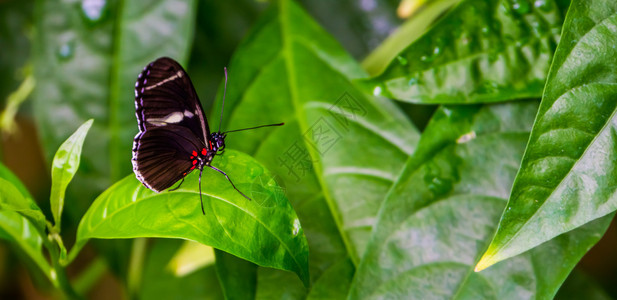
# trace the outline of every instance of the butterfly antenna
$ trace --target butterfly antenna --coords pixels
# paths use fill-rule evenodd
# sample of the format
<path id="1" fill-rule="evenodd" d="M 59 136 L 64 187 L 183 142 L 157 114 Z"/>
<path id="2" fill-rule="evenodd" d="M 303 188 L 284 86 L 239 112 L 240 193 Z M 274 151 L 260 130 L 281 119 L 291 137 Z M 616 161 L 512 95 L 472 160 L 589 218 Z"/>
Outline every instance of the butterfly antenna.
<path id="1" fill-rule="evenodd" d="M 199 183 L 199 192 L 200 196 L 201 208 L 203 215 L 205 215 L 205 211 L 204 209 L 202 196 L 201 185 L 201 178 L 202 176 L 203 168 L 200 168 Z"/>
<path id="2" fill-rule="evenodd" d="M 254 127 L 240 129 L 232 130 L 224 132 L 222 133 L 224 134 L 232 132 L 242 131 L 247 130 L 256 129 L 264 127 L 279 126 L 281 126 L 285 124 L 283 123 L 275 123 L 277 124 L 272 124 L 262 125 Z"/>
<path id="3" fill-rule="evenodd" d="M 221 133 L 221 127 L 223 115 L 225 100 L 226 94 L 227 80 L 228 78 L 227 69 L 228 68 L 224 67 L 225 80 L 224 91 L 223 101 L 221 111 L 219 126 L 219 128 L 218 132 Z"/>

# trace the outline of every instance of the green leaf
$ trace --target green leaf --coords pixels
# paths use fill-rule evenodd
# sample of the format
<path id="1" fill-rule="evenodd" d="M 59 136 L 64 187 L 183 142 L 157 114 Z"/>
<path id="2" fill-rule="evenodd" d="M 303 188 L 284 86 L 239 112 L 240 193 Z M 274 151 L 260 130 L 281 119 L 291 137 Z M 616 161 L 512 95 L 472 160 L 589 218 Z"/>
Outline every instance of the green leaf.
<path id="1" fill-rule="evenodd" d="M 122 238 L 153 237 L 176 238 L 192 240 L 208 245 L 261 265 L 295 272 L 304 282 L 308 284 L 308 245 L 299 221 L 289 202 L 267 170 L 248 155 L 228 149 L 224 155 L 215 159 L 213 165 L 227 172 L 237 187 L 253 200 L 249 201 L 232 188 L 224 176 L 211 169 L 204 170 L 203 198 L 206 215 L 202 215 L 199 201 L 198 172 L 191 173 L 179 190 L 172 192 L 156 193 L 146 188 L 132 175 L 118 182 L 97 198 L 82 219 L 78 228 L 76 246 L 71 252 L 70 260 L 74 258 L 82 246 L 91 238 L 117 239 Z"/>
<path id="2" fill-rule="evenodd" d="M 497 1 L 467 0 L 462 2 L 422 37 L 410 45 L 393 60 L 381 75 L 360 82 L 366 91 L 403 101 L 418 103 L 472 103 L 495 102 L 521 98 L 540 97 L 559 35 L 563 20 L 564 5 L 554 0 L 501 0 Z"/>
<path id="3" fill-rule="evenodd" d="M 51 208 L 55 224 L 53 228 L 56 232 L 60 232 L 62 210 L 64 206 L 64 201 L 66 189 L 68 185 L 77 171 L 80 161 L 82 146 L 93 121 L 94 120 L 90 119 L 79 127 L 59 148 L 54 157 L 52 164 L 52 172 L 51 176 L 52 182 L 50 201 Z"/>
<path id="4" fill-rule="evenodd" d="M 21 182 L 4 166 L 0 163 L 0 238 L 6 240 L 15 245 L 25 253 L 52 282 L 53 278 L 50 266 L 42 252 L 43 241 L 45 229 L 45 219 L 42 213 L 38 208 Z"/>
<path id="5" fill-rule="evenodd" d="M 266 12 L 234 54 L 230 66 L 223 129 L 227 130 L 271 123 L 285 122 L 284 127 L 232 133 L 226 139 L 227 145 L 253 155 L 277 175 L 300 219 L 311 249 L 310 264 L 311 281 L 316 284 L 329 284 L 319 278 L 343 260 L 357 261 L 369 236 L 380 203 L 406 158 L 413 150 L 418 137 L 418 132 L 391 102 L 381 99 L 372 99 L 361 93 L 351 84 L 351 79 L 366 76 L 355 61 L 325 32 L 293 2 L 282 1 Z M 282 272 L 260 268 L 258 272 L 257 298 L 271 298 L 270 286 L 278 288 L 277 294 L 307 297 L 307 291 L 298 280 Z M 314 148 L 315 142 L 306 139 L 313 128 L 327 124 L 332 131 L 340 134 L 340 139 L 328 150 Z M 349 284 L 351 277 L 329 277 L 342 285 Z M 218 119 L 221 97 L 212 111 L 212 119 Z"/>
<path id="6" fill-rule="evenodd" d="M 617 167 L 615 163 L 617 155 L 616 104 L 614 97 L 617 92 L 617 49 L 612 48 L 617 41 L 617 1 L 574 1 L 564 25 L 564 32 L 552 68 L 521 167 L 515 181 L 507 208 L 504 212 L 494 239 L 478 265 L 478 271 L 497 262 L 528 250 L 556 236 L 574 229 L 588 222 L 606 215 L 617 209 L 617 199 L 614 192 L 614 183 L 617 178 Z"/>
<path id="7" fill-rule="evenodd" d="M 383 298 L 408 299 L 424 299 L 438 294 L 442 299 L 550 299 L 578 261 L 600 238 L 610 223 L 610 218 L 601 219 L 577 230 L 560 236 L 536 249 L 500 264 L 482 273 L 473 272 L 476 261 L 487 245 L 504 206 L 523 153 L 537 107 L 536 102 L 519 102 L 507 104 L 478 106 L 443 107 L 437 111 L 423 134 L 417 150 L 407 163 L 403 172 L 388 194 L 379 214 L 379 218 L 365 255 L 356 273 L 349 299 Z"/>
<path id="8" fill-rule="evenodd" d="M 133 88 L 137 75 L 147 63 L 159 56 L 171 56 L 182 62 L 186 60 L 192 36 L 196 0 L 104 1 L 101 6 L 91 5 L 86 1 L 61 0 L 53 2 L 37 1 L 35 12 L 35 28 L 33 60 L 37 85 L 34 92 L 34 112 L 45 153 L 49 162 L 65 138 L 88 119 L 95 118 L 98 122 L 91 128 L 91 135 L 98 137 L 85 145 L 80 170 L 68 192 L 79 201 L 67 208 L 68 213 L 81 216 L 93 198 L 112 183 L 131 172 L 130 153 L 133 137 L 138 132 L 134 112 L 134 95 Z"/>
<path id="9" fill-rule="evenodd" d="M 257 266 L 250 262 L 241 259 L 219 250 L 215 250 L 216 260 L 216 271 L 225 299 L 255 299 L 256 295 L 257 275 Z"/>
<path id="10" fill-rule="evenodd" d="M 204 268 L 188 273 L 180 275 L 165 266 L 175 254 L 181 246 L 182 242 L 178 240 L 160 239 L 155 239 L 145 262 L 144 272 L 138 299 L 224 299 L 218 282 L 214 265 L 210 265 Z"/>
<path id="11" fill-rule="evenodd" d="M 334 219 L 338 233 L 343 239 L 347 254 L 356 262 L 363 251 L 384 193 L 388 190 L 406 158 L 413 150 L 418 137 L 417 131 L 404 115 L 388 100 L 368 98 L 354 87 L 350 79 L 366 76 L 356 62 L 322 29 L 292 1 L 282 1 L 266 13 L 234 55 L 229 68 L 229 81 L 223 129 L 234 129 L 270 123 L 286 122 L 281 128 L 231 133 L 226 140 L 228 145 L 253 155 L 282 177 L 285 187 L 299 190 L 289 195 L 298 211 L 303 211 L 295 203 L 310 201 L 324 201 Z M 212 115 L 217 115 L 222 101 L 218 101 Z"/>

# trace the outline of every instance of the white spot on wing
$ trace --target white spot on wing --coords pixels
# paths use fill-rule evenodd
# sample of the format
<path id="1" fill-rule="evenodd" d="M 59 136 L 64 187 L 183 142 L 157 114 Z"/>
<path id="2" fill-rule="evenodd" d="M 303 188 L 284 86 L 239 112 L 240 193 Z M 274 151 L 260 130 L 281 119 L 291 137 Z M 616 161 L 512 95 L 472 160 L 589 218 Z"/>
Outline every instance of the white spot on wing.
<path id="1" fill-rule="evenodd" d="M 166 116 L 161 118 L 151 118 L 147 119 L 147 122 L 153 125 L 158 126 L 164 126 L 170 123 L 175 124 L 181 122 L 185 115 L 181 112 L 173 112 Z"/>
<path id="2" fill-rule="evenodd" d="M 178 78 L 181 78 L 182 76 L 182 71 L 178 71 L 175 75 L 171 76 L 170 77 L 163 80 L 162 81 L 150 86 L 145 87 L 145 90 L 149 90 L 155 88 L 164 84 L 170 81 L 172 81 Z"/>

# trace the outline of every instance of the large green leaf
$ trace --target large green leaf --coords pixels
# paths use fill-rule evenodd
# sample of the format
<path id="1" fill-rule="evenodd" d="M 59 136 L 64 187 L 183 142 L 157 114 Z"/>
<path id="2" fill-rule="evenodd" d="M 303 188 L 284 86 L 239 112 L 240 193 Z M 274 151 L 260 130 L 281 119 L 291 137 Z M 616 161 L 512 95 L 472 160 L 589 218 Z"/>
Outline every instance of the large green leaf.
<path id="1" fill-rule="evenodd" d="M 357 91 L 349 80 L 366 75 L 342 48 L 292 1 L 282 1 L 268 12 L 236 52 L 230 65 L 230 75 L 223 129 L 234 129 L 268 123 L 286 122 L 285 129 L 250 131 L 230 134 L 227 141 L 229 145 L 255 155 L 271 169 L 284 178 L 285 187 L 301 189 L 315 179 L 317 193 L 307 190 L 291 197 L 293 202 L 308 199 L 326 202 L 345 243 L 352 260 L 356 261 L 362 252 L 381 200 L 407 157 L 413 150 L 418 137 L 417 130 L 393 104 L 382 99 L 372 99 Z M 221 100 L 212 112 L 216 116 L 220 108 Z"/>
<path id="2" fill-rule="evenodd" d="M 455 107 L 444 107 L 437 111 L 423 134 L 416 153 L 409 159 L 403 172 L 389 193 L 379 214 L 379 219 L 364 257 L 356 273 L 350 295 L 351 299 L 391 298 L 402 299 L 420 299 L 436 297 L 442 299 L 550 299 L 580 258 L 597 242 L 610 223 L 610 217 L 600 220 L 573 232 L 565 234 L 529 252 L 481 273 L 473 273 L 475 262 L 487 245 L 504 206 L 523 153 L 537 107 L 537 102 L 519 102 L 498 105 Z"/>
<path id="3" fill-rule="evenodd" d="M 33 96 L 35 101 L 34 110 L 46 156 L 49 161 L 65 138 L 89 118 L 96 119 L 90 135 L 96 137 L 88 141 L 84 148 L 79 174 L 69 189 L 69 193 L 78 199 L 68 212 L 74 215 L 81 215 L 94 196 L 114 182 L 131 172 L 130 153 L 133 138 L 137 131 L 134 109 L 134 96 L 133 87 L 137 75 L 147 63 L 159 56 L 167 55 L 185 63 L 192 36 L 196 0 L 110 1 L 40 1 L 36 4 L 35 21 L 35 33 L 33 59 L 37 85 Z"/>
<path id="4" fill-rule="evenodd" d="M 0 238 L 6 240 L 20 249 L 34 262 L 47 278 L 53 281 L 53 274 L 51 274 L 51 268 L 42 252 L 44 227 L 44 217 L 21 182 L 4 165 L 0 164 Z M 39 216 L 32 218 L 28 218 L 23 215 L 24 211 L 33 216 Z M 40 222 L 42 217 L 42 225 Z M 31 223 L 35 221 L 38 223 Z"/>
<path id="5" fill-rule="evenodd" d="M 617 2 L 605 0 L 574 1 L 564 25 L 564 32 L 556 54 L 544 94 L 523 161 L 512 190 L 507 208 L 504 212 L 494 239 L 478 265 L 479 271 L 494 263 L 528 250 L 554 237 L 614 211 L 617 207 L 615 188 L 617 180 L 617 118 L 615 114 L 617 110 L 617 50 L 614 46 L 617 42 Z"/>
<path id="6" fill-rule="evenodd" d="M 374 78 L 361 81 L 363 87 L 370 92 L 405 101 L 419 103 L 471 103 L 494 102 L 519 98 L 536 97 L 540 96 L 560 32 L 566 5 L 554 0 L 502 0 L 496 1 L 474 0 L 465 0 L 422 37 L 410 45 L 393 60 L 382 74 Z"/>
<path id="7" fill-rule="evenodd" d="M 268 11 L 238 49 L 230 63 L 228 92 L 224 117 L 224 130 L 285 121 L 285 125 L 275 130 L 263 129 L 246 132 L 230 133 L 226 141 L 228 145 L 252 154 L 279 176 L 289 198 L 298 213 L 311 248 L 310 269 L 312 283 L 327 284 L 319 278 L 343 260 L 357 261 L 369 236 L 380 203 L 406 158 L 413 150 L 418 136 L 417 131 L 392 103 L 379 99 L 371 99 L 356 90 L 349 80 L 366 75 L 332 38 L 291 1 L 282 1 Z M 268 286 L 279 287 L 277 295 L 293 294 L 306 296 L 307 292 L 297 280 L 284 273 L 261 268 L 258 272 L 257 298 L 268 298 L 274 296 Z M 334 141 L 329 149 L 315 148 L 314 140 L 307 139 L 317 126 L 329 131 Z M 349 284 L 351 277 L 333 276 L 329 280 L 338 280 L 342 285 Z M 217 119 L 221 103 L 220 98 L 213 112 L 213 119 Z"/>
<path id="8" fill-rule="evenodd" d="M 54 228 L 59 232 L 61 224 L 61 216 L 64 205 L 65 193 L 68 185 L 77 171 L 79 165 L 83 143 L 88 132 L 94 120 L 90 119 L 78 128 L 59 148 L 54 157 L 52 164 L 52 183 L 50 199 L 50 204 L 55 223 Z"/>
<path id="9" fill-rule="evenodd" d="M 232 188 L 224 176 L 211 169 L 203 170 L 203 188 L 205 216 L 201 212 L 199 201 L 198 172 L 194 172 L 189 175 L 178 191 L 157 193 L 145 188 L 132 174 L 118 182 L 98 197 L 84 216 L 78 228 L 76 246 L 71 252 L 71 259 L 75 257 L 82 246 L 91 238 L 115 239 L 120 238 L 153 237 L 176 238 L 192 240 L 220 249 L 260 265 L 293 271 L 308 285 L 308 245 L 299 221 L 289 202 L 268 171 L 256 161 L 247 155 L 228 149 L 224 155 L 215 159 L 213 165 L 225 171 L 234 181 L 236 187 L 253 199 L 247 200 Z"/>

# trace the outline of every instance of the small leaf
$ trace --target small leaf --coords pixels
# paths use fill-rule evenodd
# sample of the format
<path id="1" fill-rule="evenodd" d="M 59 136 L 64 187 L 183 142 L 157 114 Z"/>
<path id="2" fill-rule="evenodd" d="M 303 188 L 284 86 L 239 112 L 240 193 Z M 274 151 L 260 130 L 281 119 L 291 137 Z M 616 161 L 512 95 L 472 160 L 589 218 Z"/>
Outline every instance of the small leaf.
<path id="1" fill-rule="evenodd" d="M 18 213 L 30 221 L 34 225 L 36 226 L 39 232 L 44 233 L 46 226 L 46 221 L 45 217 L 40 209 L 32 199 L 24 197 L 22 193 L 12 184 L 7 180 L 0 178 L 0 211 L 12 211 Z"/>
<path id="2" fill-rule="evenodd" d="M 66 189 L 68 185 L 77 171 L 80 162 L 82 147 L 87 134 L 94 120 L 90 119 L 78 128 L 60 147 L 56 153 L 53 160 L 51 177 L 52 181 L 50 200 L 51 209 L 55 223 L 53 229 L 58 233 L 60 232 L 62 211 L 64 206 L 64 201 Z"/>
<path id="3" fill-rule="evenodd" d="M 359 82 L 367 92 L 378 94 L 403 101 L 418 103 L 476 103 L 491 102 L 540 96 L 561 29 L 564 8 L 560 1 L 550 0 L 543 0 L 541 5 L 535 5 L 539 1 L 527 0 L 502 0 L 496 1 L 474 0 L 466 0 L 462 2 L 423 36 L 411 44 L 395 58 L 381 75 Z"/>
<path id="4" fill-rule="evenodd" d="M 196 241 L 227 252 L 260 265 L 294 272 L 308 285 L 308 245 L 298 219 L 287 199 L 266 169 L 248 155 L 227 149 L 224 155 L 215 159 L 213 165 L 227 172 L 237 187 L 253 200 L 248 200 L 240 195 L 221 174 L 209 169 L 203 171 L 203 201 L 206 214 L 202 215 L 199 201 L 198 172 L 192 172 L 177 191 L 157 193 L 147 189 L 132 175 L 118 182 L 98 197 L 82 219 L 78 228 L 76 246 L 71 252 L 70 259 L 74 258 L 82 246 L 91 238 L 115 239 L 120 238 L 157 237 L 186 239 Z"/>
<path id="5" fill-rule="evenodd" d="M 605 216 L 617 209 L 617 198 L 615 194 L 615 183 L 617 179 L 617 103 L 614 98 L 617 93 L 617 50 L 614 46 L 617 42 L 617 2 L 606 0 L 578 0 L 573 2 L 564 25 L 564 32 L 556 54 L 552 69 L 521 166 L 513 187 L 507 208 L 503 214 L 493 241 L 477 266 L 477 270 L 481 270 L 495 263 L 523 252 L 595 219 Z"/>
<path id="6" fill-rule="evenodd" d="M 504 207 L 525 146 L 537 107 L 536 102 L 519 102 L 498 105 L 443 107 L 437 111 L 423 134 L 417 150 L 407 163 L 405 169 L 386 197 L 374 233 L 354 278 L 349 299 L 385 298 L 400 299 L 425 299 L 437 294 L 443 299 L 550 299 L 578 261 L 600 238 L 610 223 L 610 217 L 599 220 L 572 232 L 564 234 L 540 247 L 481 273 L 473 273 L 476 260 L 489 242 L 496 223 Z"/>
<path id="7" fill-rule="evenodd" d="M 45 229 L 45 219 L 42 213 L 30 197 L 27 191 L 21 182 L 4 166 L 0 163 L 0 238 L 4 239 L 15 245 L 27 255 L 49 279 L 53 281 L 50 266 L 42 252 L 43 241 Z"/>

